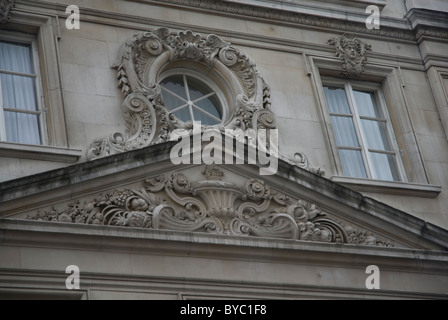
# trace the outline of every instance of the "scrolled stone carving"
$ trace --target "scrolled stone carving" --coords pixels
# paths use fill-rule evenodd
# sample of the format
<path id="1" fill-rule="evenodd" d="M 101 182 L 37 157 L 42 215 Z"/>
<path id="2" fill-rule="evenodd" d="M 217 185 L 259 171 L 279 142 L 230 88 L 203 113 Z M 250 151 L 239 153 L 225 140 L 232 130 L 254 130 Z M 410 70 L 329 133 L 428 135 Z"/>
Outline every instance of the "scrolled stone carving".
<path id="1" fill-rule="evenodd" d="M 364 73 L 365 65 L 367 61 L 367 51 L 371 50 L 371 46 L 365 43 L 351 34 L 344 34 L 342 36 L 330 39 L 328 43 L 335 46 L 336 50 L 336 56 L 342 59 L 342 72 L 345 77 L 350 78 L 358 78 Z"/>
<path id="2" fill-rule="evenodd" d="M 235 101 L 231 102 L 229 116 L 220 128 L 224 132 L 226 128 L 231 129 L 240 128 L 244 130 L 251 128 L 255 129 L 262 128 L 275 129 L 276 121 L 274 113 L 270 110 L 271 104 L 269 87 L 259 73 L 255 64 L 250 57 L 240 50 L 216 35 L 203 36 L 189 30 L 172 33 L 168 28 L 160 28 L 153 31 L 139 33 L 125 43 L 120 60 L 114 66 L 117 70 L 118 86 L 122 91 L 124 96 L 123 109 L 126 126 L 126 134 L 114 133 L 108 138 L 96 140 L 90 146 L 87 156 L 88 161 L 114 154 L 142 148 L 170 140 L 172 132 L 177 129 L 183 129 L 192 132 L 192 126 L 191 122 L 184 123 L 169 112 L 164 103 L 157 77 L 161 70 L 176 62 L 188 62 L 202 64 L 208 69 L 219 68 L 227 70 L 226 74 L 233 79 L 228 83 L 234 83 L 236 94 Z"/>
<path id="3" fill-rule="evenodd" d="M 0 25 L 3 24 L 8 23 L 10 20 L 10 15 L 11 11 L 15 6 L 15 0 L 0 0 Z"/>
<path id="4" fill-rule="evenodd" d="M 293 166 L 301 168 L 316 174 L 320 176 L 324 176 L 325 175 L 325 171 L 321 168 L 317 168 L 313 166 L 312 166 L 305 153 L 301 152 L 296 152 L 293 157 L 287 157 L 283 155 L 280 155 L 280 158 L 288 163 Z"/>
<path id="5" fill-rule="evenodd" d="M 247 180 L 244 185 L 225 180 L 225 173 L 215 166 L 207 166 L 202 172 L 206 179 L 191 182 L 186 176 L 179 172 L 170 173 L 147 179 L 134 188 L 113 191 L 106 194 L 101 194 L 89 201 L 78 201 L 67 204 L 65 208 L 60 209 L 52 208 L 29 215 L 27 219 L 58 222 L 154 229 L 174 230 L 190 232 L 196 232 L 277 238 L 317 242 L 380 246 L 393 246 L 385 240 L 379 240 L 371 233 L 337 221 L 331 217 L 315 204 L 305 200 L 291 197 L 273 189 L 263 181 L 256 179 Z"/>

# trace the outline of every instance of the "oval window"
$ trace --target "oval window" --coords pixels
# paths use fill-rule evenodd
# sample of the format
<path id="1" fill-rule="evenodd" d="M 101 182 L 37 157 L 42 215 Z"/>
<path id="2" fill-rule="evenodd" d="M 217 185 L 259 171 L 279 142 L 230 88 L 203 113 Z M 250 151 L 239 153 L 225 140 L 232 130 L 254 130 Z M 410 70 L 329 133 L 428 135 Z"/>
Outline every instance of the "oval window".
<path id="1" fill-rule="evenodd" d="M 184 73 L 172 75 L 165 77 L 160 83 L 162 90 L 162 95 L 167 109 L 179 119 L 184 122 L 192 121 L 193 122 L 199 122 L 203 125 L 208 125 L 210 126 L 217 125 L 223 122 L 223 106 L 219 98 L 219 93 L 208 86 L 200 79 Z"/>

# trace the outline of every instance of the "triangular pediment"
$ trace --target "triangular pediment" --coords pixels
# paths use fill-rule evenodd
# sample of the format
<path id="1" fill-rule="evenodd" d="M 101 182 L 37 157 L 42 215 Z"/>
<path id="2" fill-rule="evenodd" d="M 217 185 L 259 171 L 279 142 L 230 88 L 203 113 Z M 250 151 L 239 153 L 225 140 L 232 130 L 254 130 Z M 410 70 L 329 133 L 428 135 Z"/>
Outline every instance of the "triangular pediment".
<path id="1" fill-rule="evenodd" d="M 308 171 L 283 161 L 279 162 L 278 173 L 268 176 L 260 176 L 258 165 L 184 165 L 174 166 L 169 159 L 169 151 L 172 143 L 121 154 L 39 175 L 1 184 L 0 214 L 2 218 L 104 226 L 206 233 L 250 237 L 273 238 L 340 245 L 368 246 L 444 250 L 448 247 L 447 231 L 429 224 L 408 214 L 371 199 Z"/>

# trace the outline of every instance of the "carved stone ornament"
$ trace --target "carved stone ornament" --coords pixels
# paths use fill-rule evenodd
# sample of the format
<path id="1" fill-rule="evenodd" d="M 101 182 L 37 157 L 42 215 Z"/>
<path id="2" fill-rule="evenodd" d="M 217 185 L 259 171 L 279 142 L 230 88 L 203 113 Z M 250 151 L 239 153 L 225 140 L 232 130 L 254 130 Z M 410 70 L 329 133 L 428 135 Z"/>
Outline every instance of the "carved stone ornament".
<path id="1" fill-rule="evenodd" d="M 15 5 L 14 0 L 0 0 L 0 24 L 4 24 L 10 21 L 10 12 L 14 7 Z"/>
<path id="2" fill-rule="evenodd" d="M 272 129 L 276 128 L 276 121 L 275 116 L 270 109 L 270 89 L 259 73 L 254 62 L 244 53 L 219 37 L 213 34 L 205 36 L 189 31 L 184 31 L 173 33 L 166 28 L 160 28 L 153 31 L 135 34 L 133 38 L 126 42 L 120 59 L 116 64 L 118 83 L 125 97 L 122 107 L 127 128 L 126 133 L 114 133 L 107 138 L 94 141 L 88 151 L 87 158 L 90 160 L 141 148 L 171 140 L 171 132 L 177 129 L 192 130 L 193 126 L 191 121 L 184 123 L 168 111 L 163 100 L 158 79 L 159 74 L 173 65 L 199 67 L 208 70 L 218 70 L 220 75 L 225 75 L 227 83 L 231 84 L 234 100 L 229 102 L 229 116 L 219 128 L 223 133 L 225 129 L 251 129 L 265 128 Z"/>
<path id="3" fill-rule="evenodd" d="M 179 172 L 162 175 L 148 179 L 132 188 L 115 191 L 99 195 L 90 201 L 79 201 L 68 204 L 65 208 L 40 211 L 26 218 L 32 220 L 99 225 L 198 232 L 244 236 L 254 236 L 320 242 L 378 246 L 393 246 L 389 242 L 379 240 L 372 233 L 338 222 L 320 209 L 317 205 L 302 199 L 292 198 L 272 188 L 263 181 L 256 179 L 250 179 L 240 184 L 224 180 L 225 173 L 216 166 L 206 166 L 203 172 L 204 180 L 192 182 L 183 174 Z"/>
<path id="4" fill-rule="evenodd" d="M 342 71 L 343 75 L 347 78 L 359 78 L 363 74 L 365 69 L 365 65 L 367 61 L 367 51 L 371 50 L 371 46 L 365 43 L 359 39 L 352 35 L 348 34 L 341 35 L 343 36 L 330 39 L 328 43 L 336 46 L 336 56 L 342 59 Z"/>
<path id="5" fill-rule="evenodd" d="M 317 168 L 312 166 L 308 159 L 308 158 L 305 153 L 302 152 L 298 152 L 294 154 L 294 155 L 291 159 L 285 156 L 281 156 L 281 159 L 285 161 L 290 164 L 306 170 L 316 174 L 320 176 L 324 176 L 325 175 L 325 171 L 321 168 Z"/>

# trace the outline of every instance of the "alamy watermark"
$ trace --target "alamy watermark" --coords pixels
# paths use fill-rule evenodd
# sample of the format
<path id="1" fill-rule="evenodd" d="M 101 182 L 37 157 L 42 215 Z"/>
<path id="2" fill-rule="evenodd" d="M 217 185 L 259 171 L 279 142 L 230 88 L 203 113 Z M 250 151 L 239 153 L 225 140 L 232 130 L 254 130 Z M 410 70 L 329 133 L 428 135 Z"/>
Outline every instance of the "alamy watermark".
<path id="1" fill-rule="evenodd" d="M 276 173 L 278 169 L 278 129 L 249 129 L 244 131 L 240 129 L 225 129 L 223 138 L 223 133 L 215 128 L 202 127 L 200 122 L 194 122 L 192 131 L 181 129 L 174 130 L 171 135 L 171 140 L 176 141 L 180 141 L 171 149 L 170 158 L 173 164 L 177 165 L 182 164 L 205 164 L 209 165 L 216 164 L 257 164 L 261 165 L 259 175 L 272 175 Z"/>
<path id="2" fill-rule="evenodd" d="M 374 29 L 380 29 L 380 10 L 378 6 L 375 5 L 371 5 L 367 7 L 365 12 L 370 15 L 369 16 L 366 20 L 365 24 L 367 29 L 371 30 Z"/>
<path id="3" fill-rule="evenodd" d="M 80 288 L 80 270 L 78 266 L 74 265 L 69 265 L 71 266 L 67 266 L 65 273 L 70 274 L 67 278 L 65 283 L 67 291 L 68 290 L 79 290 Z"/>
<path id="4" fill-rule="evenodd" d="M 365 282 L 366 288 L 370 290 L 374 289 L 379 291 L 380 287 L 380 270 L 378 266 L 374 265 L 369 265 L 366 269 L 366 274 L 369 274 Z"/>
<path id="5" fill-rule="evenodd" d="M 79 30 L 80 28 L 80 10 L 78 6 L 74 5 L 69 5 L 66 9 L 66 13 L 70 15 L 68 17 L 66 20 L 66 27 L 69 31 L 74 29 Z"/>

